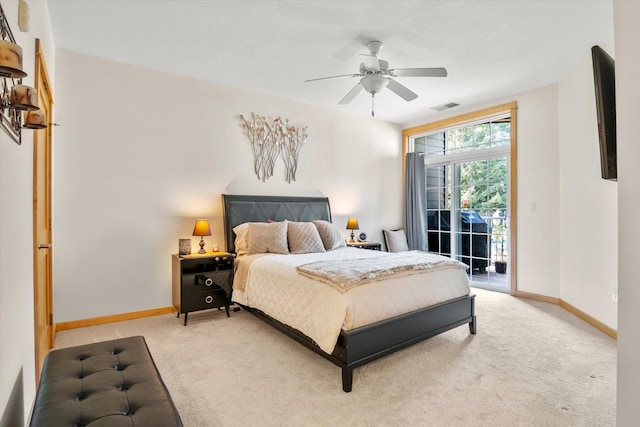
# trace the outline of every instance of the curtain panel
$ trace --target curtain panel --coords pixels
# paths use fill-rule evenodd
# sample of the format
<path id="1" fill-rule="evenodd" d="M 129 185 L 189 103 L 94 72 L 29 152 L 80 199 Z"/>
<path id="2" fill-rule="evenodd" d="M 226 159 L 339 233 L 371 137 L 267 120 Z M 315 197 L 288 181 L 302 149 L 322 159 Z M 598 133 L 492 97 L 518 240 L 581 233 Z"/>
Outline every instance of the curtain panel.
<path id="1" fill-rule="evenodd" d="M 405 228 L 409 250 L 415 250 L 428 251 L 427 225 L 426 216 L 426 180 L 424 158 L 424 153 L 411 152 L 406 154 L 405 189 Z"/>

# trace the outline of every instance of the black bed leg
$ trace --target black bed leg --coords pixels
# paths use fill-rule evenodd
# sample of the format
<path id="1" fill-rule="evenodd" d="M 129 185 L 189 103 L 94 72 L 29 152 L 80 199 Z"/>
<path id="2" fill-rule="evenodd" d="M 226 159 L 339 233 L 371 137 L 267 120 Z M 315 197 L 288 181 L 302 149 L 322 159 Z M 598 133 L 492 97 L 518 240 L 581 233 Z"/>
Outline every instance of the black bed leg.
<path id="1" fill-rule="evenodd" d="M 469 324 L 469 330 L 471 334 L 476 334 L 476 315 L 472 316 L 472 320 Z"/>
<path id="2" fill-rule="evenodd" d="M 350 392 L 352 391 L 353 369 L 354 368 L 344 367 L 342 369 L 342 375 L 343 391 L 346 392 Z"/>
<path id="3" fill-rule="evenodd" d="M 475 304 L 475 296 L 474 294 L 470 301 L 471 303 L 471 314 L 472 320 L 469 324 L 469 328 L 470 334 L 476 334 L 476 327 Z"/>

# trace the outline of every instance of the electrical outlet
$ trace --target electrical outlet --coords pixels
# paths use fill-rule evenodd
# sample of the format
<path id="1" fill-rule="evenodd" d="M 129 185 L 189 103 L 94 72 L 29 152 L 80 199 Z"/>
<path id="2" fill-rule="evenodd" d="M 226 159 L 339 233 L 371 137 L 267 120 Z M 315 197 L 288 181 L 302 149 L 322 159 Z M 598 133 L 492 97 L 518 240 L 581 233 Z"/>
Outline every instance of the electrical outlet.
<path id="1" fill-rule="evenodd" d="M 612 299 L 614 302 L 618 302 L 618 292 L 617 288 L 614 288 L 613 290 Z"/>

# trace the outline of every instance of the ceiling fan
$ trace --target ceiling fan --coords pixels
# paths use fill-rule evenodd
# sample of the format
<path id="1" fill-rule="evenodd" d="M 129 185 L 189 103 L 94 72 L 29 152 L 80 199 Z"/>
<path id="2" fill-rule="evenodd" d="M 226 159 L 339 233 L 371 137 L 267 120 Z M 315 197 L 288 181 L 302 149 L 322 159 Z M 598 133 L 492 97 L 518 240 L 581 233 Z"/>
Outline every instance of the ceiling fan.
<path id="1" fill-rule="evenodd" d="M 391 77 L 447 77 L 447 70 L 443 68 L 389 68 L 388 62 L 377 57 L 383 45 L 381 41 L 370 41 L 366 45 L 370 54 L 360 54 L 368 58 L 360 64 L 359 73 L 341 75 L 318 78 L 306 80 L 304 83 L 328 79 L 344 77 L 360 77 L 360 81 L 343 97 L 339 104 L 344 105 L 350 103 L 363 89 L 372 95 L 372 116 L 374 116 L 373 100 L 376 94 L 386 87 L 393 92 L 405 100 L 410 101 L 416 99 L 418 95 Z"/>

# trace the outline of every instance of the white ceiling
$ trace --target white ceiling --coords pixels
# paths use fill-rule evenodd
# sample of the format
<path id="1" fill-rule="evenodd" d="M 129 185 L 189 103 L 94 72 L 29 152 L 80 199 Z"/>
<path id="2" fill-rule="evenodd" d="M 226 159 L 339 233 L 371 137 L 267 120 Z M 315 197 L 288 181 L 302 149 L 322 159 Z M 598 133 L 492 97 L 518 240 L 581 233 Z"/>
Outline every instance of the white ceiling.
<path id="1" fill-rule="evenodd" d="M 349 77 L 304 83 L 307 79 L 358 72 L 367 40 L 379 40 L 385 43 L 379 57 L 388 61 L 391 68 L 446 67 L 449 74 L 447 78 L 397 77 L 398 81 L 419 95 L 415 101 L 407 102 L 388 90 L 383 90 L 375 99 L 376 118 L 406 125 L 435 113 L 431 107 L 451 102 L 467 105 L 485 102 L 557 82 L 590 56 L 590 47 L 595 44 L 610 46 L 613 40 L 612 0 L 580 1 L 545 0 L 395 1 L 317 1 L 107 0 L 48 0 L 56 47 L 253 91 L 367 116 L 371 115 L 371 96 L 363 91 L 347 106 L 337 104 L 358 80 Z"/>

